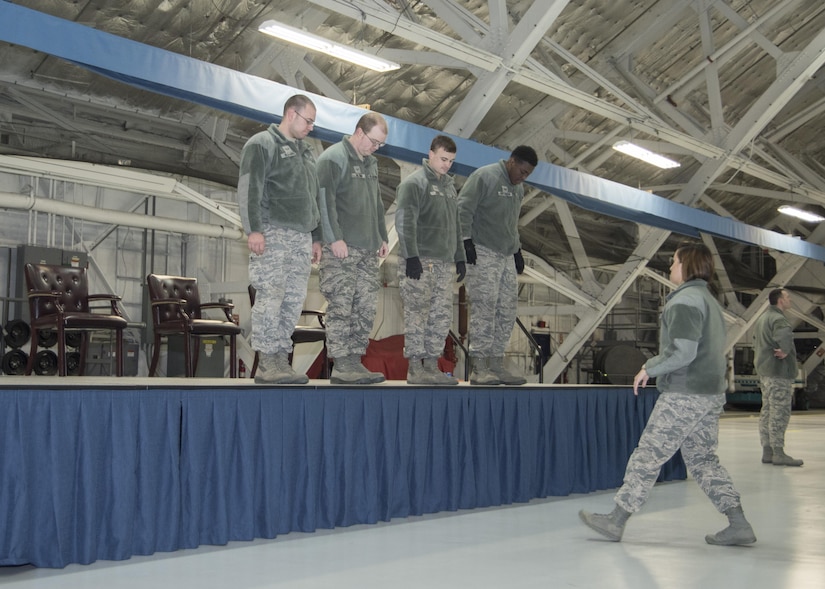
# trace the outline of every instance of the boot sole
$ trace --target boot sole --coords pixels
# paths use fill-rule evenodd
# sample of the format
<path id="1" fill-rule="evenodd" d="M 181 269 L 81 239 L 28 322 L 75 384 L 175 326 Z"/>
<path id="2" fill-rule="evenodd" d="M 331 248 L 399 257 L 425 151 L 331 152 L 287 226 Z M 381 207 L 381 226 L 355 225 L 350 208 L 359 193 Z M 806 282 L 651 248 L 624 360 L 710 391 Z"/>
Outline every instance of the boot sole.
<path id="1" fill-rule="evenodd" d="M 706 543 L 711 545 L 724 546 L 741 546 L 756 543 L 757 539 L 754 534 L 746 538 L 735 540 L 724 542 L 726 541 L 719 541 L 712 535 L 708 535 L 705 537 Z"/>
<path id="2" fill-rule="evenodd" d="M 368 377 L 361 377 L 353 379 L 342 378 L 340 377 L 334 376 L 330 377 L 330 384 L 346 384 L 350 385 L 359 384 L 374 384 Z"/>
<path id="3" fill-rule="evenodd" d="M 307 384 L 309 381 L 308 377 L 301 378 L 299 377 L 291 377 L 268 379 L 261 376 L 255 376 L 254 383 L 262 385 L 268 385 L 303 384 Z"/>

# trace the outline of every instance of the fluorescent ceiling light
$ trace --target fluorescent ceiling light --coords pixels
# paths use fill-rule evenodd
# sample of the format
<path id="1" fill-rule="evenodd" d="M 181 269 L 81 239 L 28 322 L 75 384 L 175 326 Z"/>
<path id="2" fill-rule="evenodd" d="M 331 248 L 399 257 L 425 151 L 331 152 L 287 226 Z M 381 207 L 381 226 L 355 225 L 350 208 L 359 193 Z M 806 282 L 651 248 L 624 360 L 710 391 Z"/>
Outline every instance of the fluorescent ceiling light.
<path id="1" fill-rule="evenodd" d="M 613 149 L 631 156 L 663 169 L 679 167 L 680 163 L 652 152 L 644 148 L 627 141 L 620 141 L 613 144 Z"/>
<path id="2" fill-rule="evenodd" d="M 267 20 L 260 25 L 258 30 L 277 38 L 303 47 L 312 50 L 380 72 L 392 71 L 400 68 L 399 64 L 376 56 L 371 54 L 338 44 L 321 37 L 281 23 L 273 20 Z"/>
<path id="3" fill-rule="evenodd" d="M 825 217 L 787 205 L 782 205 L 777 210 L 781 213 L 795 217 L 808 222 L 820 222 L 825 221 Z"/>

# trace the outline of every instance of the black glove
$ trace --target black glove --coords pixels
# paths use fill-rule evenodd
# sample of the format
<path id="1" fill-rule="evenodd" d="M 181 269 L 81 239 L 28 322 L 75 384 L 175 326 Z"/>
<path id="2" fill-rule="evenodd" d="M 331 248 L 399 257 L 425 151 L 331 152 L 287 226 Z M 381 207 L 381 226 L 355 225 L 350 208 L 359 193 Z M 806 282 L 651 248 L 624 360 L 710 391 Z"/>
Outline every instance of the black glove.
<path id="1" fill-rule="evenodd" d="M 515 264 L 516 270 L 519 275 L 523 273 L 525 266 L 525 262 L 521 250 L 520 248 L 514 255 Z"/>
<path id="2" fill-rule="evenodd" d="M 477 260 L 477 255 L 474 243 L 473 243 L 472 239 L 464 239 L 464 245 L 467 261 L 470 265 L 475 265 Z"/>
<path id="3" fill-rule="evenodd" d="M 456 282 L 461 282 L 465 278 L 466 272 L 466 265 L 464 261 L 456 262 L 456 273 L 458 276 Z"/>
<path id="4" fill-rule="evenodd" d="M 423 269 L 420 259 L 418 256 L 406 259 L 406 277 L 416 280 L 420 280 Z"/>

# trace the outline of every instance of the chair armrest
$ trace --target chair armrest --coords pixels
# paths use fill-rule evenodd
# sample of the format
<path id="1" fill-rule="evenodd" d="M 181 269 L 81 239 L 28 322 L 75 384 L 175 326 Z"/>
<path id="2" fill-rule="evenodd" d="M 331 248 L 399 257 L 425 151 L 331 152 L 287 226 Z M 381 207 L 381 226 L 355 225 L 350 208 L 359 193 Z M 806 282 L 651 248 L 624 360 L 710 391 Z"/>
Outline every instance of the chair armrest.
<path id="1" fill-rule="evenodd" d="M 158 299 L 151 301 L 151 306 L 156 306 L 174 304 L 181 306 L 185 305 L 186 301 L 185 299 L 171 298 L 165 299 Z"/>
<path id="2" fill-rule="evenodd" d="M 28 298 L 50 297 L 51 298 L 60 298 L 61 294 L 54 292 L 50 292 L 36 291 L 27 293 Z"/>
<path id="3" fill-rule="evenodd" d="M 59 317 L 63 315 L 65 310 L 62 304 L 62 297 L 60 293 L 52 292 L 36 291 L 27 293 L 27 297 L 31 300 L 34 299 L 33 303 L 34 307 L 32 311 L 35 317 L 40 317 L 40 307 L 41 303 L 39 299 L 51 299 Z"/>
<path id="4" fill-rule="evenodd" d="M 122 300 L 121 296 L 113 294 L 91 294 L 86 298 L 90 304 L 99 301 L 108 301 L 112 315 L 122 316 L 122 313 L 117 303 Z"/>
<path id="5" fill-rule="evenodd" d="M 199 311 L 207 310 L 212 309 L 219 309 L 223 310 L 227 320 L 231 322 L 233 321 L 231 314 L 231 310 L 235 307 L 233 303 L 223 302 L 207 302 L 199 305 Z"/>
<path id="6" fill-rule="evenodd" d="M 123 300 L 121 296 L 113 294 L 91 294 L 87 296 L 89 301 L 104 300 L 109 300 L 118 301 Z"/>
<path id="7" fill-rule="evenodd" d="M 317 318 L 319 324 L 322 328 L 326 328 L 325 322 L 324 318 L 326 313 L 323 311 L 305 309 L 301 311 L 301 316 L 313 316 Z"/>
<path id="8" fill-rule="evenodd" d="M 161 312 L 160 308 L 164 306 L 175 306 L 181 318 L 187 322 L 191 322 L 191 319 L 184 309 L 187 300 L 178 298 L 168 298 L 164 299 L 158 299 L 150 301 L 154 325 L 158 325 L 162 323 L 160 314 Z"/>

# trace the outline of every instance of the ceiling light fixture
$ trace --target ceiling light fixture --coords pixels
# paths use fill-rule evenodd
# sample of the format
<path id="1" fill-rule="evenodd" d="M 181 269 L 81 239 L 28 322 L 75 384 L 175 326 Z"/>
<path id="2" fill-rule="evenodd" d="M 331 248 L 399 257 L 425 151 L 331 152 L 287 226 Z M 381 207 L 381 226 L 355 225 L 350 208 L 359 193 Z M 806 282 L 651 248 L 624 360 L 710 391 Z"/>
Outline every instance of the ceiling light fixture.
<path id="1" fill-rule="evenodd" d="M 328 40 L 321 37 L 281 23 L 273 20 L 267 20 L 258 27 L 259 31 L 277 38 L 303 47 L 311 50 L 320 52 L 345 61 L 379 72 L 386 72 L 399 69 L 399 64 L 379 57 L 375 55 L 351 48 Z"/>
<path id="2" fill-rule="evenodd" d="M 825 217 L 794 207 L 786 205 L 779 206 L 777 210 L 781 213 L 795 217 L 808 222 L 820 222 L 825 221 Z"/>
<path id="3" fill-rule="evenodd" d="M 652 152 L 631 142 L 623 140 L 617 142 L 613 145 L 613 149 L 636 158 L 663 169 L 667 169 L 671 168 L 680 167 L 680 163 Z"/>

